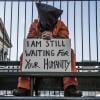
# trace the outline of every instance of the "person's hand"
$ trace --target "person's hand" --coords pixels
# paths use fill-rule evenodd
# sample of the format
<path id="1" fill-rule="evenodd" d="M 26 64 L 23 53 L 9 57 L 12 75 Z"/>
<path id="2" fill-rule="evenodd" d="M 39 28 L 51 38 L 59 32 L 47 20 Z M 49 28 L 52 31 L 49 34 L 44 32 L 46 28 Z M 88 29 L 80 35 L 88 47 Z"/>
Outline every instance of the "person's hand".
<path id="1" fill-rule="evenodd" d="M 42 31 L 42 39 L 50 40 L 52 37 L 52 32 L 48 31 L 44 31 L 43 33 Z"/>

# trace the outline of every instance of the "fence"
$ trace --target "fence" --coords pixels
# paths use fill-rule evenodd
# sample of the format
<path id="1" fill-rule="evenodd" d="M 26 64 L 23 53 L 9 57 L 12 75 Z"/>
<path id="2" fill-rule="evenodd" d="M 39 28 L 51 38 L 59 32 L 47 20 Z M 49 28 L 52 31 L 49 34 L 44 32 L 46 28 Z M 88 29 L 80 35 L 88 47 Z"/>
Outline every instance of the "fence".
<path id="1" fill-rule="evenodd" d="M 62 14 L 61 18 L 68 27 L 69 29 L 72 46 L 74 49 L 76 53 L 77 61 L 100 61 L 99 53 L 100 47 L 98 44 L 99 44 L 100 40 L 99 36 L 100 28 L 99 30 L 100 22 L 99 18 L 100 16 L 99 12 L 100 6 L 99 7 L 100 3 L 99 1 L 65 1 L 67 0 L 60 1 L 62 0 L 57 1 L 53 0 L 47 1 L 44 0 L 40 2 L 47 3 L 63 10 L 63 14 Z M 12 44 L 12 48 L 8 51 L 9 56 L 7 57 L 11 60 L 18 60 L 23 50 L 23 39 L 26 37 L 29 30 L 29 27 L 32 21 L 38 17 L 37 10 L 35 5 L 35 1 L 26 1 L 28 0 L 23 1 L 19 0 L 21 1 L 0 1 L 0 16 L 3 21 L 4 24 Z"/>
<path id="2" fill-rule="evenodd" d="M 94 69 L 98 72 L 99 72 L 100 64 L 100 48 L 99 44 L 100 40 L 100 27 L 99 29 L 100 23 L 100 18 L 99 20 L 100 14 L 99 12 L 100 8 L 100 0 L 88 1 L 81 0 L 83 1 L 63 0 L 39 0 L 40 3 L 41 2 L 46 3 L 54 6 L 63 10 L 63 14 L 62 14 L 61 18 L 68 28 L 70 33 L 71 43 L 73 45 L 71 45 L 74 50 L 76 54 L 77 63 L 76 64 L 79 70 L 94 70 Z M 36 7 L 35 3 L 38 2 L 39 1 L 34 0 L 21 0 L 17 1 L 17 0 L 5 1 L 1 0 L 3 1 L 0 1 L 0 17 L 6 29 L 8 36 L 6 35 L 7 36 L 4 35 L 5 31 L 3 27 L 3 31 L 0 31 L 0 34 L 3 33 L 3 36 L 1 36 L 1 40 L 7 39 L 12 45 L 12 47 L 8 49 L 8 61 L 6 62 L 0 62 L 1 71 L 7 71 L 11 72 L 15 71 L 15 72 L 19 71 L 19 67 L 17 66 L 16 69 L 17 70 L 12 70 L 12 69 L 16 68 L 12 66 L 16 65 L 19 65 L 19 58 L 23 50 L 23 41 L 25 37 L 26 39 L 29 29 L 30 25 L 34 19 L 38 18 L 37 10 Z M 4 40 L 0 47 L 0 49 L 4 49 L 5 47 Z M 91 68 L 89 67 L 82 67 L 84 66 L 95 66 Z M 5 70 L 5 68 L 8 68 L 8 70 Z M 0 24 L 1 27 L 3 25 L 1 24 Z M 95 72 L 95 76 L 97 75 Z"/>

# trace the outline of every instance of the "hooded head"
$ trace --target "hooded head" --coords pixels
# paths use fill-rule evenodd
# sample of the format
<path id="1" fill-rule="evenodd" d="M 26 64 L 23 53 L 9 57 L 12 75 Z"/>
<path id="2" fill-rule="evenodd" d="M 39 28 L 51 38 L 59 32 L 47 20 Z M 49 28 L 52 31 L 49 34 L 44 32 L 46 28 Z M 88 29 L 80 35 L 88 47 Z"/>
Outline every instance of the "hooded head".
<path id="1" fill-rule="evenodd" d="M 38 12 L 38 14 L 40 22 L 40 30 L 41 32 L 46 31 L 52 31 L 56 24 L 58 19 L 61 15 L 63 11 L 54 7 L 53 6 L 41 3 L 36 3 L 37 8 Z"/>

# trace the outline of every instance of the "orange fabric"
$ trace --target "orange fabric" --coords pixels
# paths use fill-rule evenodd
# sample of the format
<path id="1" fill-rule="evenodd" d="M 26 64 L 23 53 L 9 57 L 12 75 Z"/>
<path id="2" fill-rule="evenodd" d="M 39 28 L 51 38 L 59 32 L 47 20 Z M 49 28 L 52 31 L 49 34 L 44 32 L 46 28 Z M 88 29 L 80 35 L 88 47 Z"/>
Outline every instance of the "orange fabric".
<path id="1" fill-rule="evenodd" d="M 24 88 L 29 90 L 30 88 L 30 77 L 19 77 L 18 80 L 18 86 L 16 87 L 20 88 Z M 20 68 L 22 68 L 22 66 L 23 54 L 21 54 L 20 59 Z"/>
<path id="2" fill-rule="evenodd" d="M 37 38 L 35 37 L 39 36 L 39 32 L 38 27 L 39 29 L 39 24 L 38 20 L 34 20 L 34 23 L 33 21 L 30 27 L 29 32 L 27 38 Z"/>
<path id="3" fill-rule="evenodd" d="M 52 34 L 54 38 L 69 38 L 69 33 L 68 29 L 64 24 L 62 21 L 58 20 L 58 21 L 53 31 L 53 34 Z M 38 20 L 34 20 L 36 21 L 32 22 L 32 24 L 31 24 L 29 32 L 27 38 L 34 38 L 39 37 L 40 33 L 39 35 L 39 29 L 38 31 L 39 25 L 39 24 Z"/>
<path id="4" fill-rule="evenodd" d="M 77 87 L 78 83 L 76 78 L 69 77 L 65 77 L 63 78 L 64 90 L 69 86 L 72 85 L 76 85 Z M 74 53 L 72 49 L 71 50 L 71 71 L 73 72 L 77 72 L 76 65 L 76 58 Z"/>
<path id="5" fill-rule="evenodd" d="M 24 88 L 28 90 L 30 89 L 30 77 L 19 77 L 18 80 L 18 88 Z"/>
<path id="6" fill-rule="evenodd" d="M 62 21 L 58 20 L 58 21 L 52 33 L 53 37 L 56 38 L 69 38 L 69 33 L 68 29 L 64 24 Z M 38 28 L 39 30 L 39 24 L 38 20 L 34 20 L 36 21 L 32 22 L 32 24 L 31 24 L 27 38 L 35 38 L 39 37 L 40 34 Z M 30 89 L 30 78 L 28 77 L 20 77 L 18 81 L 18 88 L 23 88 Z M 77 85 L 77 80 L 74 78 L 68 77 L 64 77 L 63 82 L 64 80 L 63 84 L 64 82 L 64 89 L 68 87 L 70 85 Z M 75 57 L 75 53 L 74 55 L 73 50 L 71 50 L 71 66 L 72 64 L 71 69 L 72 71 L 76 71 L 76 67 L 75 62 L 76 62 Z M 21 62 L 21 66 L 22 64 L 22 55 L 20 60 Z"/>
<path id="7" fill-rule="evenodd" d="M 68 29 L 61 20 L 58 20 L 58 21 L 53 31 L 53 37 L 58 38 L 69 38 L 69 33 Z"/>

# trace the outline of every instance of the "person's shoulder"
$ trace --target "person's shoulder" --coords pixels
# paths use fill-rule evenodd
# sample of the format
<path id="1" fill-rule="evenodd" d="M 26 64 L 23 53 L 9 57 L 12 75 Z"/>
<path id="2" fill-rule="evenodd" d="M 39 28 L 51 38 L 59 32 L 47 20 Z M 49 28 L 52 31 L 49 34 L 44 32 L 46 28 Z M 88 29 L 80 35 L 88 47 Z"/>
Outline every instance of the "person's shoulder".
<path id="1" fill-rule="evenodd" d="M 38 19 L 34 19 L 31 24 L 34 25 L 34 24 L 38 24 L 39 22 L 39 20 Z"/>
<path id="2" fill-rule="evenodd" d="M 62 20 L 58 20 L 58 22 L 62 23 L 63 21 Z"/>
<path id="3" fill-rule="evenodd" d="M 40 21 L 38 19 L 34 19 L 34 22 L 37 23 Z"/>
<path id="4" fill-rule="evenodd" d="M 64 22 L 61 20 L 59 20 L 58 19 L 57 24 L 62 25 L 63 24 L 64 26 Z"/>
<path id="5" fill-rule="evenodd" d="M 34 19 L 31 24 L 32 27 L 38 25 L 39 21 L 38 19 Z"/>

